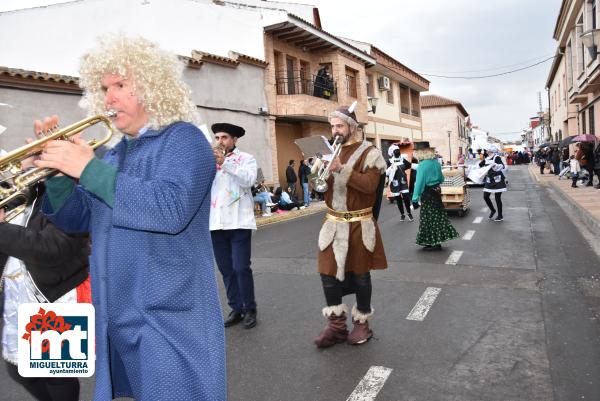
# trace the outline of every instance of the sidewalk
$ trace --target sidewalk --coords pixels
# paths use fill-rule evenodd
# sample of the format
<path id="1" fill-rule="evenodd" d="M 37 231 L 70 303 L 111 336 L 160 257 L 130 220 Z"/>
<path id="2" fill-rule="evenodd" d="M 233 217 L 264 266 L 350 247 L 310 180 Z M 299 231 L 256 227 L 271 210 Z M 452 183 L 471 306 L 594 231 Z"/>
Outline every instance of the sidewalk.
<path id="1" fill-rule="evenodd" d="M 324 201 L 312 201 L 309 207 L 304 208 L 306 209 L 298 210 L 285 211 L 278 213 L 274 213 L 268 217 L 256 216 L 256 223 L 258 228 L 263 226 L 272 224 L 284 221 L 291 220 L 301 217 L 318 213 L 322 212 L 326 210 L 326 206 Z"/>
<path id="2" fill-rule="evenodd" d="M 557 191 L 555 192 L 573 207 L 573 211 L 580 217 L 587 227 L 592 233 L 600 238 L 600 191 L 592 187 L 585 187 L 571 188 L 572 180 L 564 179 L 559 180 L 557 175 L 545 173 L 541 176 L 538 165 L 533 164 L 529 164 L 529 170 L 532 175 L 540 184 L 551 187 Z"/>

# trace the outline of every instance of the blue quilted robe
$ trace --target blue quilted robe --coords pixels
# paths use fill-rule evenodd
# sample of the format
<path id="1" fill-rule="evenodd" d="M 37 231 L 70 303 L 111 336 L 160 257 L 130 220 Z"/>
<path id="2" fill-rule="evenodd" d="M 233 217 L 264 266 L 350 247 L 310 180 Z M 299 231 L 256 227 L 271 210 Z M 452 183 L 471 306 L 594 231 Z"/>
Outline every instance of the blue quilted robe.
<path id="1" fill-rule="evenodd" d="M 97 354 L 95 400 L 102 401 L 125 396 L 134 397 L 137 401 L 225 400 L 227 388 L 223 322 L 214 270 L 212 246 L 208 224 L 211 186 L 215 173 L 214 157 L 210 146 L 199 129 L 188 123 L 176 123 L 157 131 L 150 130 L 131 142 L 124 139 L 104 156 L 104 161 L 118 167 L 113 209 L 79 185 L 59 210 L 54 211 L 48 199 L 44 199 L 43 210 L 52 221 L 68 232 L 90 231 L 92 237 L 91 274 L 93 303 L 96 309 L 96 350 Z"/>

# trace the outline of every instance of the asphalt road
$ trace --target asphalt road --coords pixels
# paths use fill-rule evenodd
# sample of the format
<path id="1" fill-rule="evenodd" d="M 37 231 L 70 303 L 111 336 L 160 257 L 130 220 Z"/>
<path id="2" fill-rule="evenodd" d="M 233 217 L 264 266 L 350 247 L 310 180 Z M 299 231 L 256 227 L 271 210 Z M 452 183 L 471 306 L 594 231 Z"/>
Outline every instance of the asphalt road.
<path id="1" fill-rule="evenodd" d="M 227 329 L 229 392 L 231 401 L 304 401 L 308 400 L 451 401 L 545 401 L 600 400 L 600 266 L 598 257 L 567 214 L 548 189 L 537 185 L 525 167 L 511 167 L 509 191 L 503 195 L 505 221 L 500 223 L 488 221 L 480 188 L 472 189 L 472 207 L 464 217 L 450 216 L 462 238 L 449 242 L 440 252 L 424 252 L 414 242 L 419 222 L 400 222 L 396 205 L 384 204 L 379 222 L 389 264 L 388 270 L 373 272 L 373 305 L 375 313 L 371 322 L 376 337 L 363 346 L 338 345 L 326 350 L 316 349 L 312 341 L 324 325 L 321 309 L 325 303 L 316 267 L 316 241 L 323 214 L 261 228 L 253 237 L 253 256 L 259 323 L 255 329 L 245 330 L 241 325 Z M 8 379 L 3 366 L 0 370 L 0 400 L 29 400 L 26 394 Z M 429 301 L 420 311 L 421 320 L 408 320 L 408 316 L 424 294 L 430 294 Z M 90 400 L 93 380 L 83 380 L 82 399 Z M 345 302 L 351 306 L 354 302 L 353 296 L 347 296 Z M 368 371 L 371 381 L 360 385 Z"/>

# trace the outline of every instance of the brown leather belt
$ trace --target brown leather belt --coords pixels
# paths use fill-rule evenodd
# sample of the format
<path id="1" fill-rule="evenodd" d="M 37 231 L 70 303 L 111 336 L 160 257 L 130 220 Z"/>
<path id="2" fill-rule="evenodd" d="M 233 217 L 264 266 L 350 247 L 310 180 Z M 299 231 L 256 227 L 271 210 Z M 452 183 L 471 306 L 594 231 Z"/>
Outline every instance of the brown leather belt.
<path id="1" fill-rule="evenodd" d="M 367 208 L 354 211 L 336 211 L 332 209 L 328 208 L 325 217 L 330 220 L 338 222 L 343 222 L 348 223 L 369 220 L 373 217 L 372 207 Z"/>

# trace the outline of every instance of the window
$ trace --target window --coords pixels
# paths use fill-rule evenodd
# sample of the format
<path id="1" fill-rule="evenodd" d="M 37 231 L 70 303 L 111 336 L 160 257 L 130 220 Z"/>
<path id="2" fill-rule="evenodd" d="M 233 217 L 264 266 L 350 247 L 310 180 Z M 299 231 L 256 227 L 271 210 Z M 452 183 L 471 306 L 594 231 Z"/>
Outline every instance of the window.
<path id="1" fill-rule="evenodd" d="M 594 135 L 595 135 L 595 121 L 594 110 L 594 106 L 591 106 L 589 109 L 588 113 L 589 127 L 589 134 Z"/>
<path id="2" fill-rule="evenodd" d="M 591 13 L 591 23 L 592 21 L 591 28 L 596 30 L 597 26 L 596 7 L 596 0 L 592 0 Z"/>
<path id="3" fill-rule="evenodd" d="M 419 99 L 420 101 L 420 95 L 418 91 L 413 91 L 415 90 L 410 89 L 411 107 L 411 112 L 412 116 L 419 117 L 420 117 L 420 104 Z"/>
<path id="4" fill-rule="evenodd" d="M 577 23 L 576 30 L 576 36 L 578 41 L 577 62 L 577 72 L 578 76 L 584 72 L 584 47 L 583 42 L 580 38 L 580 36 L 583 31 L 582 26 L 583 28 L 583 14 L 579 19 Z"/>
<path id="5" fill-rule="evenodd" d="M 346 89 L 348 96 L 355 98 L 357 98 L 357 78 L 356 80 L 357 75 L 357 71 L 354 70 L 347 67 L 346 68 Z"/>
<path id="6" fill-rule="evenodd" d="M 286 61 L 286 73 L 288 94 L 290 95 L 296 93 L 295 80 L 294 73 L 295 59 L 287 56 Z"/>
<path id="7" fill-rule="evenodd" d="M 393 104 L 394 102 L 394 82 L 390 82 L 390 88 L 387 92 L 387 103 L 389 104 Z"/>
<path id="8" fill-rule="evenodd" d="M 409 88 L 401 84 L 400 87 L 400 105 L 401 113 L 405 114 L 409 114 L 410 112 L 410 101 Z"/>
<path id="9" fill-rule="evenodd" d="M 573 54 L 572 50 L 571 41 L 569 41 L 566 47 L 566 51 L 565 56 L 566 54 L 567 72 L 567 82 L 569 90 L 571 90 L 573 86 Z"/>
<path id="10" fill-rule="evenodd" d="M 374 97 L 374 96 L 373 75 L 369 74 L 367 74 L 366 79 L 367 96 L 370 97 Z"/>
<path id="11" fill-rule="evenodd" d="M 587 134 L 586 129 L 586 115 L 585 110 L 581 112 L 581 122 L 582 132 L 585 136 L 586 132 Z"/>

